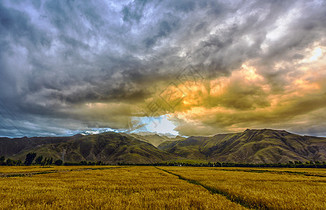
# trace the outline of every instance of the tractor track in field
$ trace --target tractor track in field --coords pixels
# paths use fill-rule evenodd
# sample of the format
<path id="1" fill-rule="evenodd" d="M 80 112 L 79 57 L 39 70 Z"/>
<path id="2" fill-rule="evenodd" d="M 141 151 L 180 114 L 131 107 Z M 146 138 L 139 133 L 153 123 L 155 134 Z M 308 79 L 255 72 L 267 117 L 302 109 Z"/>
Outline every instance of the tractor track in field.
<path id="1" fill-rule="evenodd" d="M 155 167 L 157 169 L 172 175 L 176 176 L 181 180 L 187 181 L 189 183 L 200 186 L 204 188 L 213 194 L 218 194 L 223 196 L 227 199 L 244 207 L 250 209 L 268 209 L 268 207 L 267 206 L 263 204 L 259 204 L 251 202 L 249 202 L 241 197 L 236 195 L 233 195 L 224 190 L 214 188 L 201 183 L 199 181 L 187 178 L 183 176 L 172 172 L 161 168 Z"/>

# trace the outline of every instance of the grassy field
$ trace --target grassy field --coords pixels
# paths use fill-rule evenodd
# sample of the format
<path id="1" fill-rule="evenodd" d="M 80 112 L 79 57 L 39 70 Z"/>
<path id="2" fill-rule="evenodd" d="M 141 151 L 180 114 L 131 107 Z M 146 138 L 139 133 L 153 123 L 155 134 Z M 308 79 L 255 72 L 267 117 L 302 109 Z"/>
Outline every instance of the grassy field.
<path id="1" fill-rule="evenodd" d="M 164 208 L 173 209 L 233 209 L 256 208 L 311 209 L 326 209 L 326 169 L 278 169 L 264 168 L 260 169 L 254 168 L 214 168 L 180 167 L 125 166 L 69 166 L 47 167 L 32 166 L 30 167 L 0 167 L 0 209 L 40 209 L 49 208 L 78 209 L 82 208 L 113 209 L 160 209 Z"/>

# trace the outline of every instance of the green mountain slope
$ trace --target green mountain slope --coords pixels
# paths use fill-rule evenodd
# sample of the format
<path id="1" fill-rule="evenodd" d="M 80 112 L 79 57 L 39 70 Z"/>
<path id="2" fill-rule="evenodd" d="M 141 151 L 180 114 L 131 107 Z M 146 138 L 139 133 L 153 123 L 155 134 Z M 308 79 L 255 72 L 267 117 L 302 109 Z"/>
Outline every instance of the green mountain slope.
<path id="1" fill-rule="evenodd" d="M 142 141 L 147 142 L 155 146 L 156 147 L 164 142 L 169 142 L 173 141 L 184 140 L 185 138 L 180 136 L 172 137 L 165 136 L 156 134 L 147 133 L 143 133 L 141 134 L 129 134 L 129 135 Z"/>
<path id="2" fill-rule="evenodd" d="M 68 137 L 45 137 L 23 138 L 10 139 L 8 138 L 0 138 L 0 156 L 4 156 L 8 158 L 24 160 L 27 153 L 34 152 L 45 157 L 51 157 L 55 159 L 62 159 L 67 162 L 94 161 L 101 161 L 107 163 L 154 163 L 175 160 L 189 160 L 219 162 L 254 163 L 286 163 L 289 161 L 326 161 L 326 138 L 303 136 L 292 134 L 286 131 L 265 129 L 259 130 L 247 130 L 241 133 L 225 134 L 220 134 L 210 137 L 190 137 L 185 139 L 181 137 L 172 139 L 153 134 L 144 136 L 135 134 L 124 134 L 111 132 L 87 136 L 79 135 Z M 159 144 L 158 148 L 152 145 Z"/>
<path id="3" fill-rule="evenodd" d="M 45 138 L 43 141 L 35 143 L 31 140 L 28 142 L 33 142 L 31 146 L 25 145 L 25 139 L 12 139 L 12 146 L 20 145 L 22 143 L 25 147 L 13 154 L 12 148 L 4 149 L 0 155 L 4 155 L 13 159 L 18 159 L 23 160 L 28 152 L 35 152 L 39 155 L 43 155 L 45 157 L 51 157 L 55 159 L 63 159 L 68 162 L 93 161 L 101 161 L 107 163 L 117 163 L 121 162 L 126 163 L 154 163 L 164 161 L 175 157 L 174 156 L 160 150 L 148 143 L 139 140 L 126 134 L 113 133 L 109 132 L 95 135 L 91 135 L 85 136 L 79 135 L 71 137 L 67 137 L 63 140 L 61 139 L 56 142 L 49 141 Z"/>
<path id="4" fill-rule="evenodd" d="M 259 130 L 250 130 L 248 129 L 242 133 L 226 134 L 219 134 L 212 137 L 190 137 L 186 140 L 173 142 L 165 142 L 158 146 L 158 148 L 169 153 L 189 159 L 201 159 L 211 161 L 249 163 L 284 163 L 290 161 L 300 161 L 304 162 L 309 161 L 326 161 L 326 138 L 303 136 L 292 134 L 286 131 L 265 129 Z"/>
<path id="5" fill-rule="evenodd" d="M 77 134 L 76 136 L 68 137 L 38 137 L 26 138 L 28 137 L 20 138 L 16 138 L 12 139 L 8 138 L 1 138 L 0 136 L 0 155 L 3 155 L 7 157 L 9 156 L 13 156 L 23 151 L 23 150 L 27 150 L 34 149 L 38 147 L 42 147 L 48 144 L 58 144 L 71 141 L 72 140 L 79 136 Z"/>

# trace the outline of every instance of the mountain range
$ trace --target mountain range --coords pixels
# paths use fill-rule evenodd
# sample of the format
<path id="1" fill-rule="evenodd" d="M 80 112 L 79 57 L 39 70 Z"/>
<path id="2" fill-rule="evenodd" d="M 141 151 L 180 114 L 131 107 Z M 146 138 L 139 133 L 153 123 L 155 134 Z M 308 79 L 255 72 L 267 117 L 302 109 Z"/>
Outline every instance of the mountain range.
<path id="1" fill-rule="evenodd" d="M 65 137 L 0 138 L 0 156 L 4 156 L 16 160 L 24 160 L 27 153 L 34 152 L 45 157 L 50 157 L 68 162 L 93 161 L 101 161 L 108 164 L 125 163 L 143 164 L 163 162 L 165 161 L 188 160 L 219 162 L 250 163 L 286 163 L 290 161 L 299 161 L 303 162 L 312 161 L 326 161 L 326 138 L 320 137 L 298 135 L 282 130 L 260 129 L 248 129 L 243 132 L 236 133 L 220 134 L 213 136 L 206 137 L 202 136 L 193 136 L 186 138 L 178 136 L 174 138 L 155 134 L 130 134 L 109 132 L 89 135 L 79 135 Z"/>

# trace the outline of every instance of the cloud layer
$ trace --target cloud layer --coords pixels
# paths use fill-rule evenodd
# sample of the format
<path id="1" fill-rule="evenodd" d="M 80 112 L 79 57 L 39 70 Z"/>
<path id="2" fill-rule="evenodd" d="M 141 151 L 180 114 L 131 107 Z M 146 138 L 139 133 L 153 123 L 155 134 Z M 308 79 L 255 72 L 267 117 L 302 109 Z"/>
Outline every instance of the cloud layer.
<path id="1" fill-rule="evenodd" d="M 183 135 L 207 135 L 223 132 L 231 132 L 249 128 L 270 128 L 285 129 L 302 134 L 325 135 L 326 113 L 326 5 L 324 1 L 209 1 L 153 1 L 149 0 L 80 2 L 76 1 L 8 1 L 0 1 L 0 136 L 63 135 L 94 127 L 120 129 L 126 129 L 138 126 L 137 117 L 169 116 L 169 120 L 175 123 L 177 131 Z"/>

